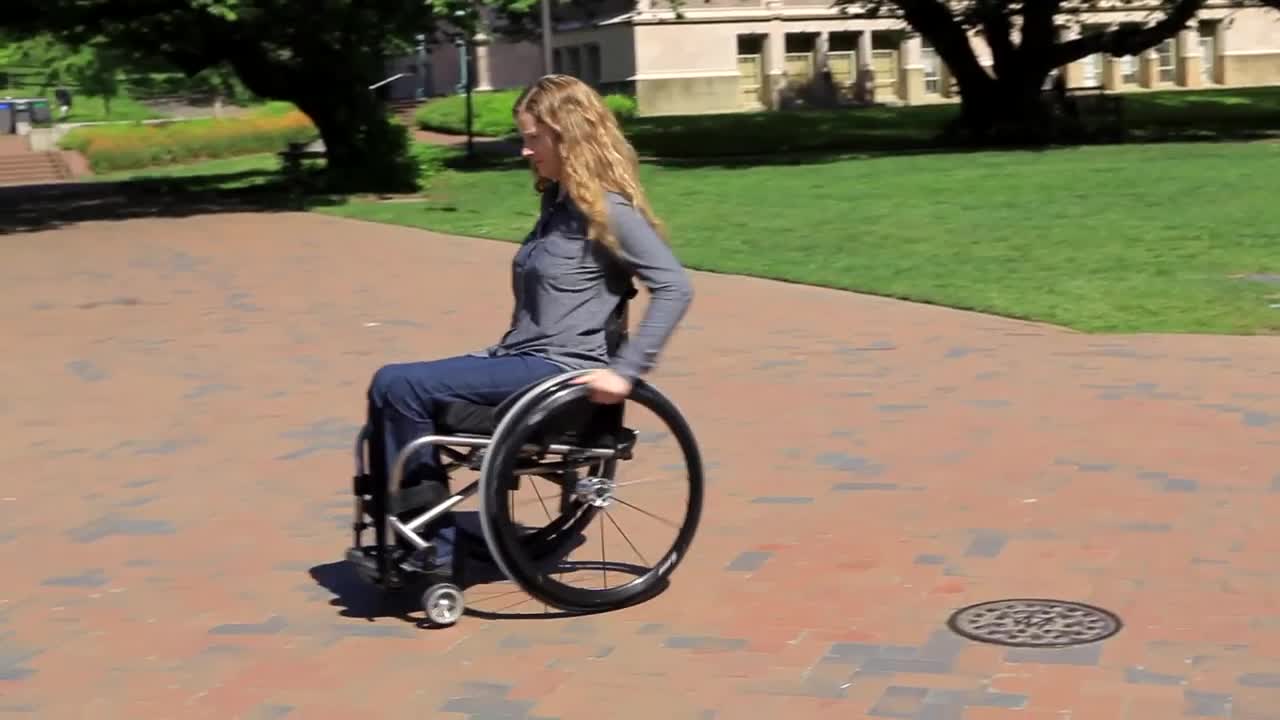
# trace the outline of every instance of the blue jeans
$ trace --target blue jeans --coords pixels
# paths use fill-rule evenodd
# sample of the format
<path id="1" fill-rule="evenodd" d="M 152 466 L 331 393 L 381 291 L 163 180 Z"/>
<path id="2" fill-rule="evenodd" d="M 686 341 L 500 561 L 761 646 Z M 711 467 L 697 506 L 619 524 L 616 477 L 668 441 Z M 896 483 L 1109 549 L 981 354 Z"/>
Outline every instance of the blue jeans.
<path id="1" fill-rule="evenodd" d="M 439 360 L 391 364 L 382 367 L 373 376 L 368 392 L 371 474 L 374 481 L 385 484 L 400 450 L 415 439 L 436 432 L 433 417 L 436 402 L 463 401 L 484 405 L 497 405 L 529 384 L 563 373 L 563 368 L 541 358 L 525 355 L 490 357 L 464 355 Z M 438 448 L 431 448 L 429 452 L 415 453 L 406 464 L 402 482 L 408 488 L 424 482 L 440 482 L 441 500 L 447 493 L 447 475 L 440 469 Z M 436 561 L 443 564 L 451 562 L 456 530 L 448 518 L 443 522 L 433 524 L 425 531 L 436 552 Z"/>

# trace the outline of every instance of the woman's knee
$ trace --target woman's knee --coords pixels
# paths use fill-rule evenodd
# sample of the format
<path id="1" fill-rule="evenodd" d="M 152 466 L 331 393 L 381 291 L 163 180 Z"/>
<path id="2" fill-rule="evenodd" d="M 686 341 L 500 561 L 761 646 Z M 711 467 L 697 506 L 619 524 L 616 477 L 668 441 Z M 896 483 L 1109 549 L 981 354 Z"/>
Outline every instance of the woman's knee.
<path id="1" fill-rule="evenodd" d="M 385 407 L 388 403 L 401 407 L 405 398 L 413 394 L 408 364 L 403 363 L 385 365 L 378 369 L 371 379 L 368 390 L 369 399 L 375 407 Z"/>

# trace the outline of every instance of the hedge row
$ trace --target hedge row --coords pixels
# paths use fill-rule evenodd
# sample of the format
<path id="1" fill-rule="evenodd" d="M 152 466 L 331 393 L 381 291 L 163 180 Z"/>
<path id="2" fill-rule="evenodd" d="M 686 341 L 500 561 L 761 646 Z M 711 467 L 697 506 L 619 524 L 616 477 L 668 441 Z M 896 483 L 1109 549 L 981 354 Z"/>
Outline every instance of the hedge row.
<path id="1" fill-rule="evenodd" d="M 206 159 L 219 158 L 283 150 L 289 142 L 306 142 L 319 135 L 308 117 L 296 109 L 281 113 L 273 108 L 271 112 L 256 113 L 248 117 L 184 121 L 164 123 L 92 126 L 72 129 L 59 143 L 65 149 L 76 150 L 85 155 L 94 171 L 99 173 L 168 165 Z"/>

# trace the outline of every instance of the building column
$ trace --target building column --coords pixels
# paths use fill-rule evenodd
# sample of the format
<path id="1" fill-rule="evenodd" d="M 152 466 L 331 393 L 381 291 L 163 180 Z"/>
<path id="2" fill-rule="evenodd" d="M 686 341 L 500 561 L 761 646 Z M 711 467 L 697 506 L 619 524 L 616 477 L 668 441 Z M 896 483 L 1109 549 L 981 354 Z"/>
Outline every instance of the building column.
<path id="1" fill-rule="evenodd" d="M 874 84 L 871 80 L 873 44 L 872 30 L 866 29 L 858 33 L 855 57 L 853 97 L 857 103 L 869 103 L 874 102 Z"/>
<path id="2" fill-rule="evenodd" d="M 1122 65 L 1123 58 L 1113 57 L 1109 55 L 1104 55 L 1103 74 L 1102 84 L 1105 90 L 1110 91 L 1117 91 L 1121 89 L 1122 85 L 1123 66 Z"/>
<path id="3" fill-rule="evenodd" d="M 904 34 L 903 38 L 900 44 L 900 61 L 902 69 L 900 80 L 899 97 L 908 105 L 917 105 L 923 100 L 924 92 L 924 70 L 922 54 L 922 38 L 917 32 L 909 32 Z"/>
<path id="4" fill-rule="evenodd" d="M 869 71 L 872 66 L 873 38 L 871 30 L 864 30 L 859 33 L 857 43 L 855 62 L 858 70 Z"/>
<path id="5" fill-rule="evenodd" d="M 472 37 L 475 57 L 474 62 L 476 78 L 475 79 L 474 90 L 479 91 L 489 91 L 493 89 L 491 76 L 490 55 L 490 38 L 481 31 Z"/>
<path id="6" fill-rule="evenodd" d="M 1220 85 L 1229 85 L 1229 75 L 1225 53 L 1228 48 L 1228 28 L 1232 21 L 1231 18 L 1225 18 L 1216 22 L 1214 34 L 1214 81 Z"/>
<path id="7" fill-rule="evenodd" d="M 1176 35 L 1175 52 L 1177 59 L 1177 65 L 1175 75 L 1179 86 L 1189 88 L 1197 88 L 1203 85 L 1201 73 L 1202 63 L 1198 29 L 1184 29 Z"/>
<path id="8" fill-rule="evenodd" d="M 1069 88 L 1082 86 L 1084 71 L 1080 61 L 1067 63 L 1059 69 L 1063 76 L 1065 86 Z M 1066 42 L 1078 38 L 1081 34 L 1081 27 L 1075 24 L 1062 26 L 1058 27 L 1059 42 Z"/>
<path id="9" fill-rule="evenodd" d="M 1157 45 L 1142 52 L 1139 58 L 1139 81 L 1141 86 L 1145 88 L 1153 88 L 1158 85 L 1159 77 L 1159 57 Z"/>
<path id="10" fill-rule="evenodd" d="M 786 80 L 785 73 L 785 31 L 783 22 L 780 16 L 775 16 L 768 22 L 768 35 L 765 45 L 765 52 L 766 74 L 765 80 L 767 91 L 767 106 L 772 109 L 777 109 L 780 105 L 780 94 Z M 780 0 L 769 0 L 767 7 L 772 8 L 780 8 Z"/>

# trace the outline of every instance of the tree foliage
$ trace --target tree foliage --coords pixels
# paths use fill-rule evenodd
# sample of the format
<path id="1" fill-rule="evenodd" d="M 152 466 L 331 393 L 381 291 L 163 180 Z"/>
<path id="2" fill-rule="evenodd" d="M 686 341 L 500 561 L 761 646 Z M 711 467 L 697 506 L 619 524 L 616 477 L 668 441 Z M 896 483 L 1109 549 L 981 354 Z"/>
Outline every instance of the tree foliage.
<path id="1" fill-rule="evenodd" d="M 74 46 L 108 46 L 124 53 L 159 59 L 192 76 L 220 65 L 229 67 L 251 92 L 261 97 L 293 102 L 313 120 L 325 142 L 331 175 L 351 185 L 376 189 L 398 189 L 413 186 L 417 174 L 410 157 L 405 129 L 392 125 L 371 86 L 384 78 L 386 57 L 413 49 L 420 38 L 474 33 L 482 19 L 478 4 L 469 0 L 7 0 L 0 20 L 9 30 L 33 35 L 46 32 Z M 499 0 L 499 5 L 518 15 L 521 0 Z"/>

